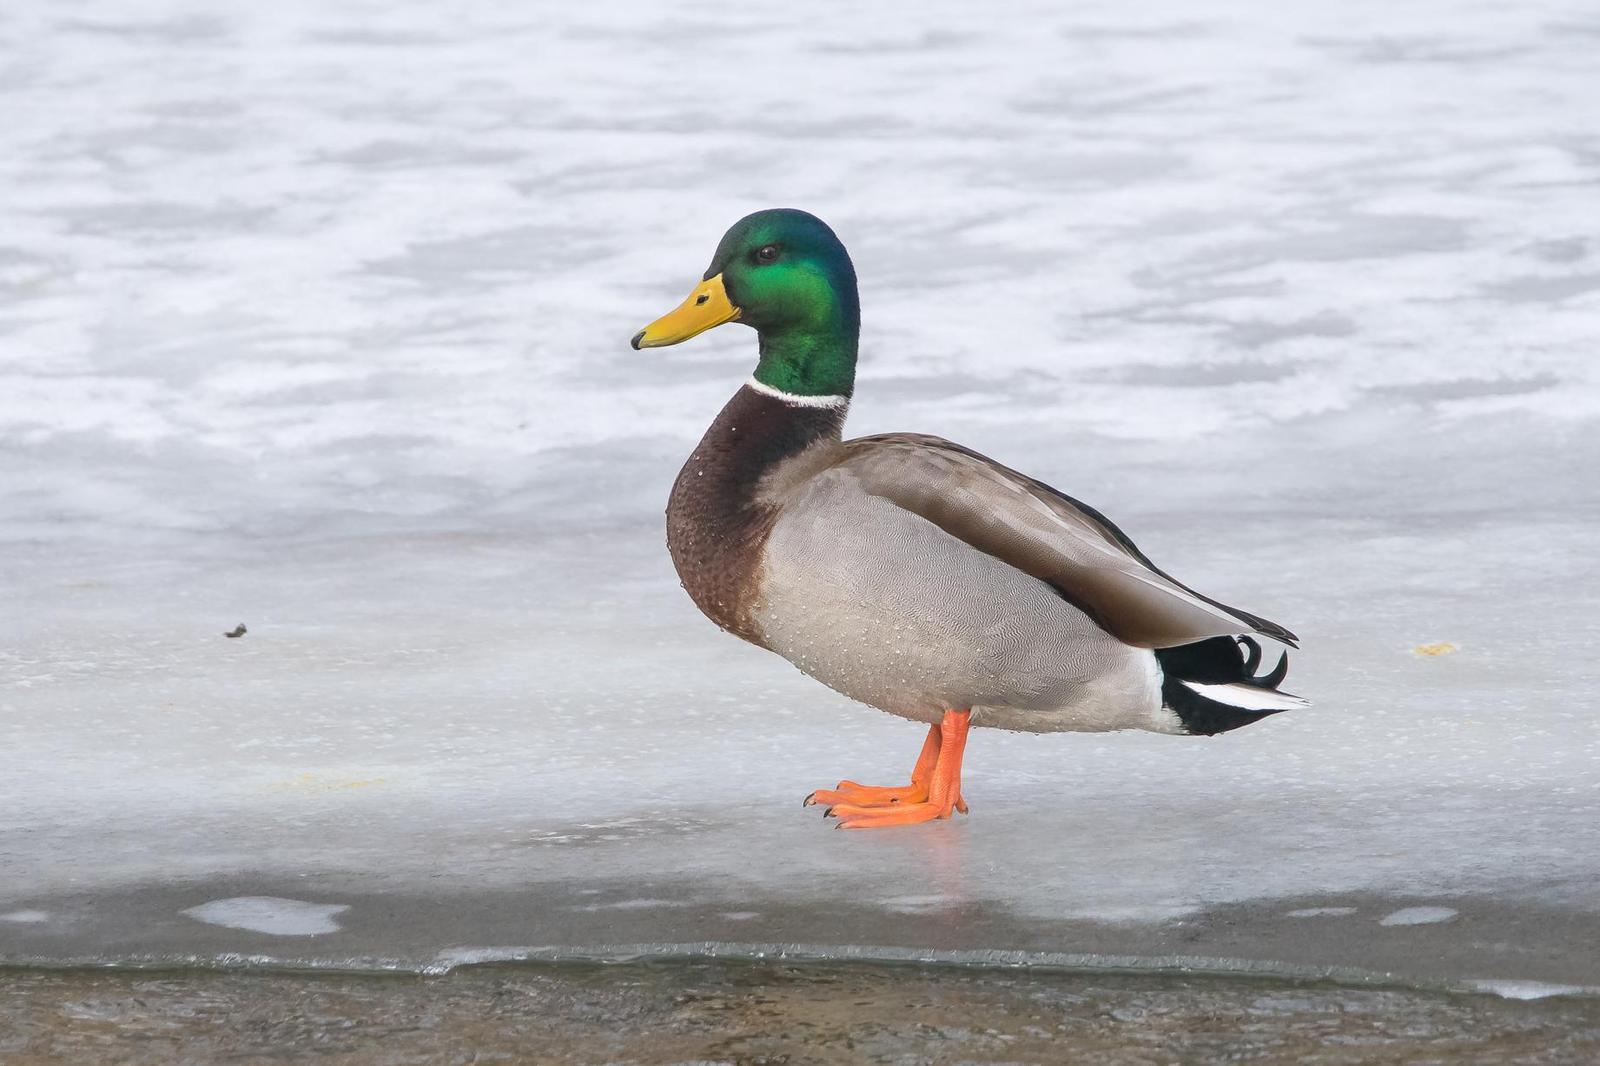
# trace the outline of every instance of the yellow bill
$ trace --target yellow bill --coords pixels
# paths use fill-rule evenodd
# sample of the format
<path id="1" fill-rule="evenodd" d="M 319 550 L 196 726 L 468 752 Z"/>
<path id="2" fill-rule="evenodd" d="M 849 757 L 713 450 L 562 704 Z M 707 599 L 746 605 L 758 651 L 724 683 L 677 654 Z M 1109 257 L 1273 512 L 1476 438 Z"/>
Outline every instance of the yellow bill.
<path id="1" fill-rule="evenodd" d="M 653 322 L 632 338 L 632 348 L 638 349 L 673 345 L 689 339 L 711 328 L 740 318 L 740 309 L 732 305 L 726 293 L 721 273 L 700 283 L 677 308 Z"/>

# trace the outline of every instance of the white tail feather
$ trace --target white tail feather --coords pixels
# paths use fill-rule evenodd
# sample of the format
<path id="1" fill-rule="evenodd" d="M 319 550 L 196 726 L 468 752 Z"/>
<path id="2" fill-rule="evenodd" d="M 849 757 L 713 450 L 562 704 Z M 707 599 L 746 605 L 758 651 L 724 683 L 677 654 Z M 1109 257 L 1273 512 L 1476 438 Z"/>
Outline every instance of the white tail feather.
<path id="1" fill-rule="evenodd" d="M 1246 684 L 1210 684 L 1184 680 L 1182 684 L 1206 699 L 1243 710 L 1256 711 L 1285 710 L 1309 705 L 1309 701 L 1298 696 Z"/>

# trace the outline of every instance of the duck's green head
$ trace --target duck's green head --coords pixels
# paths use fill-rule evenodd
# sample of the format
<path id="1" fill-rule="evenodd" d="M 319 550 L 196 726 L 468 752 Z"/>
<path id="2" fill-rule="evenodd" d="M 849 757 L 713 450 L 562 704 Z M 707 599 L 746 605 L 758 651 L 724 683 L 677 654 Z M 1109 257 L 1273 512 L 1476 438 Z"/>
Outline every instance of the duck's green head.
<path id="1" fill-rule="evenodd" d="M 813 215 L 795 209 L 770 209 L 751 214 L 732 226 L 723 237 L 701 282 L 680 306 L 633 336 L 633 349 L 674 345 L 726 322 L 737 321 L 757 329 L 760 341 L 760 358 L 755 379 L 773 389 L 803 397 L 848 396 L 852 393 L 859 332 L 859 307 L 855 271 L 846 250 L 829 227 Z"/>

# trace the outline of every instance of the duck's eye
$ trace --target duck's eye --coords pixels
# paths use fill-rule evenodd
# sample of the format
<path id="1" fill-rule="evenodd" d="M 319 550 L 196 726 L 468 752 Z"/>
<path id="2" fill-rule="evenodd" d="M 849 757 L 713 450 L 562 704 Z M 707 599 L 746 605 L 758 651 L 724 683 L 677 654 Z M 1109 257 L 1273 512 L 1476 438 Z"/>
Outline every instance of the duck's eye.
<path id="1" fill-rule="evenodd" d="M 758 249 L 756 253 L 756 258 L 759 263 L 765 264 L 769 264 L 776 261 L 780 254 L 781 250 L 779 246 L 775 244 L 769 244 Z"/>

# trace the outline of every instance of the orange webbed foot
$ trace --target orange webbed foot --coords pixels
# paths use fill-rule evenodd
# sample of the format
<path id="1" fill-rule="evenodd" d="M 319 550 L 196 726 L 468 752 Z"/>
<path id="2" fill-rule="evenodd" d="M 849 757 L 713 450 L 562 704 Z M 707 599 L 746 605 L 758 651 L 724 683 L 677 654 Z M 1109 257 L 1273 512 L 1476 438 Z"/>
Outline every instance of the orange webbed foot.
<path id="1" fill-rule="evenodd" d="M 935 767 L 941 746 L 941 727 L 935 724 L 930 729 L 911 776 L 911 784 L 899 787 L 862 785 L 852 781 L 840 781 L 834 789 L 819 789 L 806 797 L 802 806 L 822 805 L 832 807 L 842 804 L 863 807 L 879 807 L 926 801 L 929 796 L 928 785 Z"/>
<path id="2" fill-rule="evenodd" d="M 933 820 L 948 819 L 957 808 L 956 803 L 946 802 L 941 804 L 927 801 L 899 804 L 892 807 L 864 807 L 848 805 L 841 805 L 830 808 L 826 816 L 838 818 L 837 829 L 848 829 L 886 828 L 894 826 L 917 824 Z M 964 812 L 966 807 L 963 803 L 960 808 Z"/>
<path id="3" fill-rule="evenodd" d="M 885 807 L 908 803 L 925 802 L 929 796 L 926 786 L 914 784 L 898 787 L 862 785 L 851 781 L 841 781 L 835 789 L 820 789 L 808 795 L 803 804 L 807 807 L 818 805 L 828 806 L 847 805 L 862 807 Z"/>
<path id="4" fill-rule="evenodd" d="M 848 829 L 889 827 L 950 818 L 953 812 L 967 813 L 968 808 L 960 791 L 960 771 L 971 710 L 947 712 L 940 725 L 931 727 L 909 786 L 899 787 L 864 786 L 851 781 L 841 781 L 835 789 L 818 790 L 806 798 L 804 805 L 826 804 L 825 817 L 839 818 L 837 828 Z"/>

